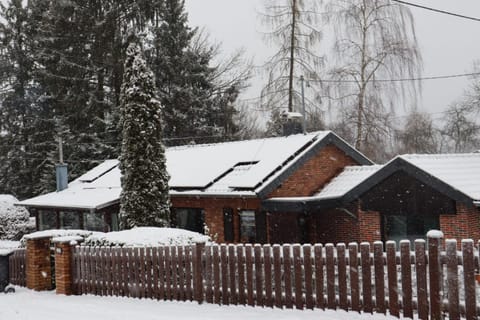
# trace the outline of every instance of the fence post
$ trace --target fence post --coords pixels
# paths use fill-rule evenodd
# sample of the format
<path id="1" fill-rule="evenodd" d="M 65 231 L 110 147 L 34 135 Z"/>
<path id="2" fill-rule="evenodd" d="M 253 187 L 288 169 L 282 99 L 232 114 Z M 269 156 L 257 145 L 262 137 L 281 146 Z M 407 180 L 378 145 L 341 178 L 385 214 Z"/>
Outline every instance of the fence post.
<path id="1" fill-rule="evenodd" d="M 74 282 L 73 275 L 73 270 L 74 266 L 72 262 L 73 252 L 73 248 L 77 243 L 77 241 L 81 241 L 83 238 L 79 237 L 74 239 L 70 237 L 66 237 L 62 238 L 58 238 L 51 241 L 55 244 L 55 268 L 56 290 L 56 294 L 71 295 L 75 293 L 73 286 Z"/>
<path id="2" fill-rule="evenodd" d="M 203 270 L 202 262 L 202 258 L 205 246 L 205 242 L 199 242 L 201 243 L 196 243 L 194 251 L 194 296 L 196 301 L 200 304 L 203 302 L 203 275 L 202 268 Z"/>
<path id="3" fill-rule="evenodd" d="M 27 288 L 37 291 L 47 291 L 52 289 L 52 272 L 50 254 L 50 237 L 36 238 L 27 238 L 26 261 L 26 282 Z"/>
<path id="4" fill-rule="evenodd" d="M 441 307 L 441 270 L 440 259 L 441 241 L 443 237 L 442 231 L 432 230 L 427 233 L 428 243 L 428 267 L 429 271 L 430 293 L 430 311 L 432 320 L 442 320 Z"/>

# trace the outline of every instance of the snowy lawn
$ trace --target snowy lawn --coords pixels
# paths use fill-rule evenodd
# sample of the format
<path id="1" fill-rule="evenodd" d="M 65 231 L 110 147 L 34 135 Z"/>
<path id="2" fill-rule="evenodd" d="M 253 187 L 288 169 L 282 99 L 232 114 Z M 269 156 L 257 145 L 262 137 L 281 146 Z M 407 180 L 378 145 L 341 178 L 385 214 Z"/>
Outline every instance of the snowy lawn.
<path id="1" fill-rule="evenodd" d="M 22 288 L 17 288 L 17 292 L 13 294 L 0 295 L 0 319 L 37 320 L 62 320 L 66 319 L 73 320 L 116 320 L 121 319 L 150 320 L 190 319 L 201 320 L 205 319 L 220 320 L 228 319 L 233 320 L 259 320 L 272 319 L 279 320 L 288 319 L 311 320 L 315 319 L 330 320 L 346 319 L 351 320 L 393 320 L 398 318 L 381 315 L 359 314 L 355 312 L 310 310 L 306 311 L 273 309 L 257 307 L 231 306 L 222 306 L 207 304 L 198 305 L 197 303 L 185 302 L 168 302 L 152 300 L 144 300 L 125 298 L 86 296 L 65 296 L 57 295 L 53 292 L 35 292 Z"/>

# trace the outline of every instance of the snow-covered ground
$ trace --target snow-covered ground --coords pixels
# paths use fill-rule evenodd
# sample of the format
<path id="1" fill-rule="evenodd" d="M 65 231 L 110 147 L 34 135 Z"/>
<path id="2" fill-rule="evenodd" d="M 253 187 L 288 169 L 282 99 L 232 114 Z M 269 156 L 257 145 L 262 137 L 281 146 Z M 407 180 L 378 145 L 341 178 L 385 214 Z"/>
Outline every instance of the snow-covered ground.
<path id="1" fill-rule="evenodd" d="M 354 312 L 311 310 L 306 311 L 273 309 L 269 308 L 236 306 L 223 306 L 207 304 L 200 305 L 190 302 L 170 302 L 124 298 L 85 296 L 68 296 L 57 295 L 53 292 L 35 292 L 22 288 L 17 288 L 17 293 L 0 295 L 0 319 L 33 320 L 62 320 L 66 319 L 73 320 L 117 320 L 121 319 L 150 320 L 190 319 L 201 320 L 222 320 L 226 319 L 233 320 L 262 320 L 269 319 L 282 320 L 286 319 L 317 320 L 393 320 L 398 318 L 381 315 L 359 314 Z"/>

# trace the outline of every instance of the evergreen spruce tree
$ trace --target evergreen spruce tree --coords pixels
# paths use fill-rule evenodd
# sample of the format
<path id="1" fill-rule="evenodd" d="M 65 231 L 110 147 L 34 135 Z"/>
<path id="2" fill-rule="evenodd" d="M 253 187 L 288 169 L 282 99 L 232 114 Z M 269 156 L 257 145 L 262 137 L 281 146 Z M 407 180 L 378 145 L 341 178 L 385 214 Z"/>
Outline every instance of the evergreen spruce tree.
<path id="1" fill-rule="evenodd" d="M 174 143 L 187 143 L 200 136 L 214 135 L 217 124 L 212 116 L 215 112 L 215 105 L 213 100 L 214 90 L 214 85 L 211 80 L 214 69 L 209 66 L 212 56 L 211 48 L 201 48 L 193 49 L 191 44 L 197 30 L 188 27 L 188 16 L 185 10 L 184 0 L 165 0 L 159 14 L 158 22 L 153 27 L 153 43 L 147 53 L 149 63 L 155 75 L 159 99 L 164 107 L 163 113 L 165 121 L 164 134 L 166 138 L 189 138 L 185 140 L 174 140 Z"/>
<path id="2" fill-rule="evenodd" d="M 120 199 L 120 228 L 127 229 L 138 226 L 151 226 L 166 227 L 170 225 L 170 203 L 168 182 L 169 178 L 166 168 L 165 150 L 162 140 L 162 123 L 161 104 L 155 97 L 155 86 L 153 74 L 148 67 L 138 43 L 134 40 L 127 49 L 120 103 L 121 116 L 120 123 L 122 127 L 122 144 L 120 160 L 120 166 L 122 174 L 122 191 Z"/>

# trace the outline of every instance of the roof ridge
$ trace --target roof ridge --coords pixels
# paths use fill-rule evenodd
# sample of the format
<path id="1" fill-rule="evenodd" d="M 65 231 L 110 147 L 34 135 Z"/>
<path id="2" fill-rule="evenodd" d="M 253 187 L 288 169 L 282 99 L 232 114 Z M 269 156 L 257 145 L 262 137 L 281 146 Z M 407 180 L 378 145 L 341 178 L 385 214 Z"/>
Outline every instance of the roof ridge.
<path id="1" fill-rule="evenodd" d="M 231 144 L 236 144 L 245 142 L 258 141 L 272 140 L 277 139 L 285 139 L 290 137 L 299 136 L 310 136 L 315 137 L 322 133 L 327 134 L 332 131 L 328 130 L 321 130 L 317 131 L 311 132 L 305 134 L 301 133 L 287 136 L 267 137 L 250 139 L 244 140 L 224 141 L 224 142 L 211 143 L 187 145 L 175 146 L 167 147 L 166 150 L 184 150 L 192 148 L 208 147 L 220 145 Z"/>

